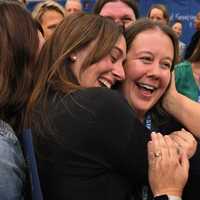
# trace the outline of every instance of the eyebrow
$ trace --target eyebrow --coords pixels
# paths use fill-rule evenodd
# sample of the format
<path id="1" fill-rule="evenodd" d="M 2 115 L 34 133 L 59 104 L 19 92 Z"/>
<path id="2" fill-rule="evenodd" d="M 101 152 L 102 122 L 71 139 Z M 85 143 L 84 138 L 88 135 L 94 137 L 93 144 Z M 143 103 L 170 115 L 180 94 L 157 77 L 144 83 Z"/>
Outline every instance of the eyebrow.
<path id="1" fill-rule="evenodd" d="M 121 58 L 124 54 L 125 53 L 121 50 L 123 49 L 118 48 L 120 47 L 115 46 L 114 45 L 113 50 L 117 50 L 119 53 Z"/>
<path id="2" fill-rule="evenodd" d="M 122 18 L 126 18 L 135 19 L 131 16 L 126 14 L 127 15 L 123 15 Z"/>
<path id="3" fill-rule="evenodd" d="M 154 56 L 154 54 L 149 51 L 142 51 L 137 53 L 136 51 L 136 55 L 143 54 L 141 53 L 151 54 L 149 55 Z M 167 56 L 167 57 L 162 58 L 162 59 L 166 59 L 172 61 L 173 63 L 173 59 Z"/>
<path id="4" fill-rule="evenodd" d="M 48 29 L 56 28 L 58 24 L 52 24 L 46 27 L 50 28 Z"/>

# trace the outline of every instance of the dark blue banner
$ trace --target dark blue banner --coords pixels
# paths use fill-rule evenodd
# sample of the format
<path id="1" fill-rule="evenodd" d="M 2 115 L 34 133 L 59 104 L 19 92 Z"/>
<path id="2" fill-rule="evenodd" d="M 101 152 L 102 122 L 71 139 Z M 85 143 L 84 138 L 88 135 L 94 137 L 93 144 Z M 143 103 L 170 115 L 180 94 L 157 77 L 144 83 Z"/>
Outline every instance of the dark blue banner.
<path id="1" fill-rule="evenodd" d="M 141 16 L 146 16 L 148 10 L 151 5 L 154 4 L 160 3 L 166 5 L 169 11 L 171 21 L 178 19 L 182 21 L 183 23 L 183 34 L 181 40 L 186 43 L 187 43 L 190 41 L 191 37 L 195 30 L 194 27 L 193 23 L 196 13 L 200 11 L 200 0 L 140 0 L 139 3 L 139 5 Z"/>

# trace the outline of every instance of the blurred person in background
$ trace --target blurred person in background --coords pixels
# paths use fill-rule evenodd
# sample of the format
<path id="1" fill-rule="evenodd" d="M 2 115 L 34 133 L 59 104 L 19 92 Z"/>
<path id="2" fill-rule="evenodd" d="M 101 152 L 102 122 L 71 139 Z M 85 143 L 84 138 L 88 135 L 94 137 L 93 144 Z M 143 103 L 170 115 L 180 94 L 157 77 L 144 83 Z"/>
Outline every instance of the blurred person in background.
<path id="1" fill-rule="evenodd" d="M 154 21 L 159 21 L 160 23 L 167 24 L 169 23 L 169 15 L 167 7 L 163 4 L 153 4 L 149 9 L 147 14 L 147 18 L 148 18 Z"/>
<path id="2" fill-rule="evenodd" d="M 194 20 L 194 26 L 196 30 L 196 31 L 193 35 L 189 44 L 186 49 L 184 58 L 185 60 L 189 59 L 192 55 L 198 43 L 200 36 L 200 13 L 199 11 L 196 15 L 195 19 Z"/>
<path id="3" fill-rule="evenodd" d="M 47 0 L 37 4 L 32 13 L 33 18 L 37 20 L 41 25 L 43 29 L 44 33 L 44 36 L 45 40 L 49 38 L 55 30 L 57 26 L 63 19 L 65 15 L 65 11 L 63 7 L 58 3 L 54 1 L 50 0 Z"/>
<path id="4" fill-rule="evenodd" d="M 83 10 L 82 5 L 80 1 L 81 0 L 67 0 L 65 4 L 65 8 L 66 12 L 67 15 L 75 12 L 81 12 Z"/>
<path id="5" fill-rule="evenodd" d="M 137 3 L 133 0 L 97 0 L 95 4 L 93 12 L 102 16 L 108 17 L 112 19 L 117 23 L 125 28 L 129 27 L 130 25 L 134 23 L 139 16 L 139 12 L 138 10 Z"/>
<path id="6" fill-rule="evenodd" d="M 176 20 L 172 23 L 172 27 L 171 25 L 173 31 L 176 33 L 177 37 L 179 40 L 179 61 L 183 60 L 186 47 L 186 44 L 181 41 L 180 38 L 182 34 L 183 26 L 182 21 L 177 19 L 178 20 Z"/>

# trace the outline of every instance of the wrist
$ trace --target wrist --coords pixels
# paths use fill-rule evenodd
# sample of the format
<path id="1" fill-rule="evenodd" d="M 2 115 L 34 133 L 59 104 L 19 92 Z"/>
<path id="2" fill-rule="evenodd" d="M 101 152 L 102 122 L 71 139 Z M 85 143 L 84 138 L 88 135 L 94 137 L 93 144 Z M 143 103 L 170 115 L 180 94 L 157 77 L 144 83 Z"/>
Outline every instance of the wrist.
<path id="1" fill-rule="evenodd" d="M 181 109 L 182 95 L 180 93 L 176 92 L 172 95 L 170 95 L 170 97 L 165 99 L 165 97 L 162 103 L 163 108 L 170 114 L 173 116 L 176 116 L 176 111 L 178 110 L 179 113 L 180 111 L 179 106 Z"/>
<path id="2" fill-rule="evenodd" d="M 170 187 L 166 188 L 165 186 L 165 189 L 160 189 L 158 190 L 153 192 L 154 196 L 155 197 L 165 195 L 167 195 L 171 197 L 171 196 L 174 197 L 181 197 L 182 195 L 182 188 L 178 187 Z"/>
<path id="3" fill-rule="evenodd" d="M 166 195 L 158 195 L 160 196 L 155 196 L 153 200 L 182 200 L 182 198 L 178 196 Z"/>

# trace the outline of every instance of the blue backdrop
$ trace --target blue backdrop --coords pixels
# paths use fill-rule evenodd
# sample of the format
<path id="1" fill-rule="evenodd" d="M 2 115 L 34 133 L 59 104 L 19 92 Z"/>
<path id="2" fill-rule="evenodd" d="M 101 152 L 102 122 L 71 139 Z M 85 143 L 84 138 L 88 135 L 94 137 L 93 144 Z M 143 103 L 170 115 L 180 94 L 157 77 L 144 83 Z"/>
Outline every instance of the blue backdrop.
<path id="1" fill-rule="evenodd" d="M 91 12 L 94 4 L 95 4 L 95 0 L 81 0 L 81 2 L 83 6 L 85 12 Z M 37 3 L 43 1 L 41 0 L 30 0 L 27 6 L 28 9 L 32 11 L 34 7 Z M 57 2 L 64 6 L 64 5 L 66 1 L 67 0 L 57 0 Z"/>
<path id="2" fill-rule="evenodd" d="M 168 9 L 170 14 L 170 18 L 173 22 L 174 19 L 180 19 L 183 23 L 183 34 L 181 40 L 186 43 L 188 44 L 194 31 L 195 31 L 193 23 L 195 16 L 198 11 L 200 11 L 200 0 L 138 0 L 139 4 L 140 16 L 146 16 L 146 14 L 148 10 L 151 5 L 157 3 L 161 3 L 166 5 Z M 94 4 L 96 0 L 81 0 L 85 12 L 91 12 Z M 31 0 L 28 5 L 28 9 L 32 10 L 35 5 L 40 0 Z M 66 0 L 57 0 L 60 4 L 64 5 L 65 1 Z"/>
<path id="3" fill-rule="evenodd" d="M 195 30 L 194 27 L 193 23 L 195 16 L 198 11 L 200 11 L 200 0 L 140 0 L 139 7 L 141 16 L 146 16 L 148 10 L 151 5 L 157 3 L 161 3 L 166 5 L 168 9 L 170 14 L 170 18 L 173 22 L 174 19 L 180 19 L 183 23 L 183 34 L 181 40 L 186 43 L 187 43 L 190 41 L 191 37 Z"/>

